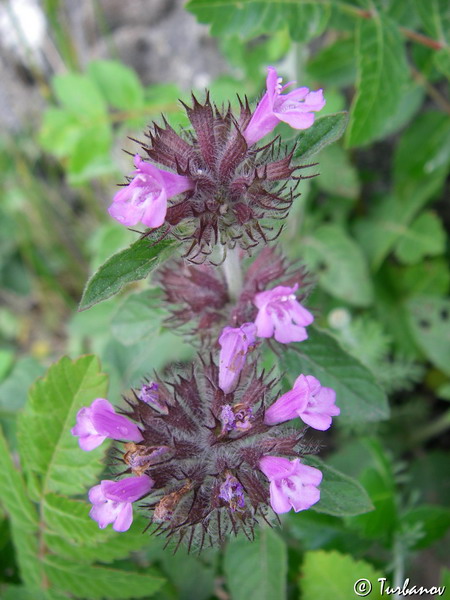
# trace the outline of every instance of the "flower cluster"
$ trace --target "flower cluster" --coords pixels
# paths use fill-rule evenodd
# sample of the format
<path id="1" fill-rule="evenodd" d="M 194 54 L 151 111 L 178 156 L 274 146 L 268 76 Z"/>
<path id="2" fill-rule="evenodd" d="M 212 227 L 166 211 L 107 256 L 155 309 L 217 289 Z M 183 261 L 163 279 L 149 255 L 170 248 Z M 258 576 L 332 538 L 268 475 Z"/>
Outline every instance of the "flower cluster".
<path id="1" fill-rule="evenodd" d="M 153 163 L 135 155 L 135 167 L 128 184 L 116 194 L 109 210 L 110 215 L 126 226 L 133 226 L 140 222 L 148 228 L 162 228 L 162 235 L 171 234 L 187 242 L 186 257 L 201 263 L 218 242 L 229 248 L 237 245 L 247 250 L 269 237 L 272 229 L 261 221 L 267 217 L 285 218 L 295 196 L 295 186 L 287 186 L 288 181 L 298 181 L 302 177 L 293 175 L 300 167 L 292 164 L 293 150 L 284 153 L 275 139 L 259 149 L 255 144 L 273 130 L 281 120 L 298 129 L 304 129 L 312 125 L 315 112 L 321 110 L 325 104 L 321 90 L 312 93 L 306 88 L 298 88 L 286 94 L 274 68 L 269 66 L 265 93 L 253 114 L 247 101 L 241 103 L 240 115 L 235 116 L 230 109 L 220 110 L 212 104 L 208 94 L 203 105 L 193 95 L 191 107 L 183 104 L 193 130 L 178 135 L 165 120 L 163 128 L 156 125 L 147 135 L 150 143 L 143 143 L 142 150 Z"/>
<path id="2" fill-rule="evenodd" d="M 89 491 L 89 498 L 93 506 L 89 515 L 103 528 L 111 522 L 117 531 L 125 531 L 132 522 L 132 504 L 139 501 L 159 530 L 164 530 L 169 538 L 186 539 L 190 547 L 194 544 L 200 547 L 231 532 L 243 531 L 252 538 L 255 525 L 262 520 L 269 520 L 269 504 L 276 513 L 286 512 L 291 506 L 296 511 L 308 508 L 319 500 L 320 471 L 303 464 L 298 457 L 316 449 L 302 441 L 303 433 L 290 426 L 267 424 L 267 406 L 272 403 L 275 382 L 251 364 L 243 367 L 239 389 L 225 393 L 219 385 L 219 369 L 213 362 L 200 363 L 165 380 L 150 384 L 157 399 L 148 401 L 148 383 L 127 400 L 129 407 L 124 414 L 111 413 L 108 436 L 123 443 L 120 460 L 128 476 L 117 481 L 104 480 Z M 94 447 L 106 430 L 102 402 L 107 402 L 101 399 L 80 410 L 72 433 L 84 441 L 84 447 Z M 81 427 L 88 411 L 90 422 L 89 434 Z M 127 431 L 123 426 L 124 421 L 128 422 Z"/>
<path id="3" fill-rule="evenodd" d="M 115 441 L 114 457 L 120 466 L 114 479 L 104 479 L 90 490 L 91 516 L 102 529 L 110 524 L 119 532 L 127 531 L 133 521 L 133 505 L 139 504 L 155 532 L 163 533 L 178 546 L 184 539 L 189 549 L 222 541 L 227 534 L 242 531 L 252 540 L 255 526 L 263 520 L 270 524 L 274 515 L 307 509 L 319 502 L 322 472 L 305 461 L 304 456 L 317 451 L 316 445 L 304 442 L 305 428 L 299 430 L 297 419 L 312 428 L 324 431 L 331 426 L 332 418 L 340 413 L 335 392 L 310 374 L 299 374 L 291 390 L 276 393 L 277 380 L 258 368 L 261 344 L 270 346 L 304 342 L 314 318 L 304 304 L 310 282 L 303 268 L 290 264 L 280 253 L 266 246 L 251 260 L 244 253 L 269 236 L 265 217 L 285 218 L 295 195 L 299 167 L 293 164 L 294 149 L 286 150 L 274 139 L 262 147 L 255 145 L 282 121 L 297 129 L 309 128 L 324 103 L 321 90 L 313 92 L 303 87 L 287 92 L 274 68 L 269 66 L 265 93 L 253 113 L 247 101 L 240 102 L 240 113 L 236 117 L 229 108 L 220 110 L 207 97 L 203 105 L 194 96 L 191 107 L 184 105 L 192 128 L 178 135 L 164 120 L 164 127 L 154 126 L 142 148 L 148 158 L 135 155 L 135 171 L 109 207 L 109 214 L 126 226 L 141 224 L 151 229 L 161 229 L 161 237 L 170 234 L 188 243 L 184 258 L 167 262 L 155 276 L 171 309 L 170 324 L 190 333 L 199 350 L 199 359 L 184 369 L 172 367 L 166 377 L 147 380 L 126 399 L 128 406 L 119 413 L 104 397 L 79 410 L 72 432 L 85 452 L 96 448 L 107 438 Z M 221 243 L 222 266 L 204 260 Z"/>

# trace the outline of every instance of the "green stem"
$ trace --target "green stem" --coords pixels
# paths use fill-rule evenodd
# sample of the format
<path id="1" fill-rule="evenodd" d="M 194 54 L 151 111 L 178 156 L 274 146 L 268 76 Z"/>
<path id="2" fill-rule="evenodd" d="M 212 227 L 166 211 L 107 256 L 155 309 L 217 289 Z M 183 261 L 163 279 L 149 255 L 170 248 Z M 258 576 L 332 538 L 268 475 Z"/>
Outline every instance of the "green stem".
<path id="1" fill-rule="evenodd" d="M 418 443 L 425 443 L 428 439 L 433 438 L 445 432 L 450 426 L 450 408 L 445 413 L 435 420 L 428 425 L 419 430 L 417 434 L 412 438 L 412 442 L 415 446 Z"/>
<path id="2" fill-rule="evenodd" d="M 237 247 L 233 249 L 226 248 L 225 253 L 226 251 L 226 257 L 222 265 L 227 285 L 230 298 L 233 301 L 237 300 L 241 292 L 243 284 L 243 279 L 239 255 L 239 248 Z"/>

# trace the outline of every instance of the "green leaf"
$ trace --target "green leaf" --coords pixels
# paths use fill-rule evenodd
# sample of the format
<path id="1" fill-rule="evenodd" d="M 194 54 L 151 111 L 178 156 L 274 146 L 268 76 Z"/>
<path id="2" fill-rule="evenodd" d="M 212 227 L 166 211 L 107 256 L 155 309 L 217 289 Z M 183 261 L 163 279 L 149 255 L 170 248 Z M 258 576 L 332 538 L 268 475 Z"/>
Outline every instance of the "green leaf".
<path id="1" fill-rule="evenodd" d="M 68 73 L 60 75 L 56 75 L 52 81 L 53 88 L 57 99 L 65 108 L 74 114 L 80 119 L 87 117 L 91 119 L 94 117 L 101 117 L 105 118 L 107 107 L 105 102 L 97 86 L 86 75 L 75 73 Z"/>
<path id="2" fill-rule="evenodd" d="M 142 107 L 144 103 L 144 90 L 134 70 L 120 62 L 111 60 L 97 60 L 89 63 L 88 68 L 88 73 L 90 77 L 96 84 L 108 103 L 113 107 L 127 111 Z"/>
<path id="3" fill-rule="evenodd" d="M 354 48 L 355 43 L 353 38 L 346 37 L 340 38 L 321 50 L 310 59 L 306 66 L 307 71 L 313 80 L 319 81 L 326 86 L 346 87 L 354 82 L 356 74 L 356 68 Z"/>
<path id="4" fill-rule="evenodd" d="M 67 168 L 69 182 L 74 185 L 82 183 L 105 173 L 109 173 L 113 171 L 115 167 L 110 155 L 112 140 L 112 131 L 108 123 L 100 123 L 90 126 L 85 126 L 79 138 L 70 153 Z"/>
<path id="5" fill-rule="evenodd" d="M 68 498 L 50 493 L 45 496 L 42 502 L 42 512 L 43 518 L 49 531 L 59 534 L 67 540 L 75 544 L 84 543 L 95 543 L 105 537 L 103 531 L 99 529 L 97 523 L 90 519 L 88 515 L 91 506 L 85 502 Z"/>
<path id="6" fill-rule="evenodd" d="M 169 315 L 163 307 L 163 294 L 161 290 L 157 289 L 151 289 L 130 296 L 121 304 L 113 318 L 111 326 L 114 337 L 125 345 L 130 345 L 143 340 L 154 334 L 160 329 L 163 319 Z"/>
<path id="7" fill-rule="evenodd" d="M 310 235 L 302 239 L 302 257 L 312 272 L 318 272 L 319 283 L 328 293 L 353 305 L 360 306 L 369 306 L 373 300 L 373 290 L 365 258 L 357 244 L 350 238 L 340 226 L 331 224 L 321 226 Z"/>
<path id="8" fill-rule="evenodd" d="M 225 550 L 224 567 L 228 586 L 233 600 L 284 600 L 286 596 L 287 550 L 284 542 L 274 530 L 266 528 L 261 528 L 255 540 L 251 543 L 245 538 L 239 537 L 229 542 Z"/>
<path id="9" fill-rule="evenodd" d="M 450 287 L 450 269 L 448 264 L 444 257 L 440 258 L 426 260 L 414 265 L 404 268 L 398 270 L 397 279 L 403 293 L 407 296 L 417 296 L 425 294 L 429 296 L 443 296 L 447 295 Z"/>
<path id="10" fill-rule="evenodd" d="M 346 134 L 346 141 L 348 146 L 352 147 L 366 144 L 379 137 L 387 115 L 395 111 L 400 100 L 403 84 L 406 80 L 408 71 L 403 40 L 400 35 L 396 24 L 378 14 L 374 14 L 372 19 L 361 19 L 358 24 L 357 43 L 358 68 L 357 91 L 351 108 L 349 125 Z"/>
<path id="11" fill-rule="evenodd" d="M 275 31 L 288 25 L 291 37 L 296 41 L 307 41 L 321 34 L 326 26 L 330 12 L 330 7 L 319 4 L 312 0 L 304 0 L 300 3 L 289 0 L 245 0 L 190 0 L 186 6 L 188 10 L 195 14 L 199 22 L 211 24 L 211 34 L 220 37 L 237 34 L 246 39 Z"/>
<path id="12" fill-rule="evenodd" d="M 372 588 L 370 595 L 370 600 L 382 600 L 378 579 L 384 575 L 377 571 L 368 562 L 355 560 L 350 556 L 341 554 L 335 551 L 328 552 L 322 551 L 311 551 L 305 553 L 300 582 L 301 595 L 302 600 L 346 600 L 357 597 L 354 591 L 355 583 L 364 579 L 369 581 Z M 364 592 L 363 586 L 358 590 Z M 361 596 L 369 595 L 363 592 Z"/>
<path id="13" fill-rule="evenodd" d="M 417 527 L 419 528 L 420 536 L 414 547 L 416 549 L 424 548 L 428 546 L 445 535 L 450 526 L 450 509 L 446 507 L 433 505 L 424 505 L 415 507 L 407 511 L 402 517 L 400 522 L 402 526 L 407 532 Z"/>
<path id="14" fill-rule="evenodd" d="M 100 448 L 90 452 L 80 451 L 76 438 L 69 431 L 75 425 L 77 411 L 82 407 L 91 404 L 96 397 L 105 397 L 107 390 L 107 376 L 100 371 L 100 366 L 97 358 L 93 356 L 84 356 L 75 361 L 65 357 L 51 367 L 44 378 L 38 380 L 31 389 L 28 402 L 19 419 L 18 428 L 19 447 L 23 466 L 27 475 L 36 478 L 39 487 L 44 494 L 50 491 L 66 494 L 79 494 L 86 486 L 94 484 L 102 467 L 100 460 L 104 453 L 104 449 Z"/>
<path id="15" fill-rule="evenodd" d="M 431 212 L 424 212 L 404 231 L 394 251 L 397 258 L 402 262 L 406 264 L 414 264 L 419 262 L 426 256 L 433 256 L 443 254 L 445 250 L 446 240 L 446 234 L 441 221 L 435 213 Z"/>
<path id="16" fill-rule="evenodd" d="M 321 152 L 319 166 L 320 175 L 317 179 L 317 186 L 321 189 L 333 195 L 351 199 L 355 199 L 359 196 L 360 190 L 360 184 L 357 169 L 351 164 L 349 154 L 341 147 L 337 145 L 334 145 Z"/>
<path id="17" fill-rule="evenodd" d="M 83 123 L 79 120 L 78 116 L 62 108 L 48 107 L 44 114 L 42 126 L 39 135 L 39 141 L 42 147 L 47 151 L 60 158 L 67 156 L 70 154 L 82 135 L 84 130 Z"/>
<path id="18" fill-rule="evenodd" d="M 313 327 L 308 327 L 309 338 L 303 342 L 290 344 L 279 356 L 281 370 L 286 372 L 286 376 L 291 386 L 300 373 L 315 376 L 323 386 L 332 388 L 336 391 L 337 403 L 341 410 L 340 416 L 336 417 L 336 421 L 342 420 L 349 422 L 367 422 L 376 421 L 388 418 L 389 410 L 386 396 L 375 380 L 371 372 L 357 360 L 343 350 L 332 336 Z"/>
<path id="19" fill-rule="evenodd" d="M 443 49 L 435 53 L 433 57 L 435 66 L 446 78 L 450 80 L 450 48 L 443 48 Z"/>
<path id="20" fill-rule="evenodd" d="M 85 310 L 97 303 L 107 299 L 116 294 L 128 283 L 145 278 L 158 266 L 164 261 L 179 247 L 178 243 L 172 240 L 165 239 L 152 245 L 148 238 L 142 238 L 135 242 L 128 248 L 110 257 L 94 274 L 87 283 L 80 303 L 79 310 Z"/>
<path id="21" fill-rule="evenodd" d="M 396 149 L 394 159 L 394 176 L 395 192 L 401 202 L 401 206 L 410 220 L 402 219 L 402 223 L 409 222 L 416 212 L 431 198 L 439 191 L 448 173 L 448 166 L 450 162 L 450 123 L 448 117 L 440 112 L 431 111 L 422 114 L 407 128 L 401 137 Z M 414 147 L 414 153 L 410 149 Z"/>
<path id="22" fill-rule="evenodd" d="M 17 361 L 8 377 L 0 384 L 0 415 L 10 414 L 14 414 L 25 405 L 29 388 L 36 378 L 40 376 L 44 372 L 44 368 L 33 358 L 29 356 L 25 356 Z"/>
<path id="23" fill-rule="evenodd" d="M 450 376 L 450 299 L 423 296 L 414 298 L 408 301 L 406 305 L 409 320 L 415 340 L 418 345 L 432 363 L 438 368 Z"/>
<path id="24" fill-rule="evenodd" d="M 433 38 L 444 43 L 450 31 L 450 13 L 447 0 L 429 0 L 425 3 L 421 0 L 413 0 L 415 8 L 421 20 L 425 30 L 428 35 Z"/>
<path id="25" fill-rule="evenodd" d="M 294 157 L 297 161 L 304 161 L 319 152 L 326 146 L 338 140 L 343 134 L 347 124 L 348 116 L 345 111 L 321 117 L 315 120 L 313 126 L 296 136 L 297 142 Z"/>
<path id="26" fill-rule="evenodd" d="M 0 463 L 2 476 L 0 478 L 0 502 L 13 522 L 19 524 L 22 529 L 33 531 L 37 530 L 38 524 L 38 518 L 34 507 L 27 495 L 24 482 L 21 476 L 14 466 L 13 461 L 1 428 L 0 429 Z"/>
<path id="27" fill-rule="evenodd" d="M 148 522 L 135 516 L 131 528 L 123 535 L 115 532 L 109 527 L 105 530 L 99 530 L 97 525 L 93 522 L 96 528 L 95 535 L 89 540 L 75 542 L 71 532 L 69 537 L 65 537 L 67 527 L 62 522 L 57 525 L 63 535 L 55 533 L 47 528 L 44 533 L 44 542 L 49 551 L 57 555 L 78 563 L 86 563 L 90 564 L 94 562 L 108 563 L 128 557 L 131 553 L 139 551 L 142 547 L 154 544 L 154 539 L 143 532 Z M 90 507 L 85 503 L 84 510 L 83 528 L 85 519 L 91 520 L 88 515 Z M 69 515 L 72 526 L 78 521 Z"/>
<path id="28" fill-rule="evenodd" d="M 318 468 L 323 474 L 323 479 L 320 485 L 320 501 L 311 507 L 315 511 L 338 517 L 359 515 L 371 511 L 374 507 L 366 491 L 359 482 L 328 465 L 315 456 L 308 456 L 302 461 L 309 465 Z"/>
<path id="29" fill-rule="evenodd" d="M 114 599 L 145 598 L 154 594 L 166 581 L 157 573 L 125 571 L 104 567 L 74 564 L 59 557 L 46 555 L 44 566 L 45 572 L 52 586 L 59 590 L 68 592 L 73 596 L 95 600 L 100 600 L 104 598 Z"/>
<path id="30" fill-rule="evenodd" d="M 9 516 L 11 523 L 11 534 L 22 578 L 25 583 L 30 586 L 40 586 L 41 579 L 37 533 L 39 526 L 38 516 L 34 506 L 27 495 L 25 485 L 21 475 L 16 469 L 0 426 L 0 504 Z"/>

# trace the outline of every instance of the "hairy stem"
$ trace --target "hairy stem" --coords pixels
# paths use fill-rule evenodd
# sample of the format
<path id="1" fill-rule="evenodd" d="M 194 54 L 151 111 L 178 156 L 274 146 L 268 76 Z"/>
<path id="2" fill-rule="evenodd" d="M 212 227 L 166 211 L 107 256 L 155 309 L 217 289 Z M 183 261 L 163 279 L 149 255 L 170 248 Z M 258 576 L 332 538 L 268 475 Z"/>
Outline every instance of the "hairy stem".
<path id="1" fill-rule="evenodd" d="M 226 249 L 226 256 L 222 266 L 224 272 L 230 298 L 230 300 L 235 301 L 239 297 L 243 284 L 243 279 L 239 255 L 239 249 L 237 247 L 233 249 Z"/>

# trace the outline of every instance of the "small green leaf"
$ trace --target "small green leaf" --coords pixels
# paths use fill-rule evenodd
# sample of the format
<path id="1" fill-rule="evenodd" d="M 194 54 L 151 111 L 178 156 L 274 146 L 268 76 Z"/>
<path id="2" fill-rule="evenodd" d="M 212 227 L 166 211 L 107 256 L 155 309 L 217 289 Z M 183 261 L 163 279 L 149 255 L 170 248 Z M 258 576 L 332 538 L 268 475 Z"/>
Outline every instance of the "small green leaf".
<path id="1" fill-rule="evenodd" d="M 366 144 L 380 136 L 387 115 L 395 111 L 399 103 L 402 93 L 402 87 L 406 80 L 408 69 L 405 54 L 404 42 L 400 35 L 396 24 L 378 14 L 374 14 L 372 19 L 361 19 L 358 25 L 357 47 L 358 65 L 357 91 L 351 108 L 349 125 L 346 134 L 347 145 L 351 147 Z"/>
<path id="2" fill-rule="evenodd" d="M 375 380 L 371 372 L 357 360 L 342 349 L 333 337 L 313 327 L 308 327 L 308 339 L 300 343 L 293 343 L 280 354 L 279 358 L 281 370 L 286 372 L 286 376 L 291 386 L 301 373 L 315 376 L 320 382 L 322 386 L 333 388 L 336 392 L 336 403 L 341 409 L 341 415 L 334 420 L 352 422 L 369 422 L 389 418 L 389 409 L 386 396 Z"/>
<path id="3" fill-rule="evenodd" d="M 161 290 L 157 289 L 152 289 L 128 296 L 118 309 L 112 320 L 111 326 L 114 337 L 125 345 L 130 345 L 143 340 L 156 333 L 161 326 L 164 318 L 168 316 L 167 312 L 163 307 L 163 294 Z"/>
<path id="4" fill-rule="evenodd" d="M 414 337 L 418 345 L 432 363 L 446 374 L 450 375 L 450 300 L 442 298 L 424 296 L 413 298 L 406 303 L 409 320 Z"/>
<path id="5" fill-rule="evenodd" d="M 355 199 L 359 196 L 360 190 L 360 184 L 357 170 L 352 164 L 348 153 L 340 145 L 333 145 L 321 151 L 318 169 L 320 176 L 316 180 L 319 188 L 333 195 L 351 199 Z"/>
<path id="6" fill-rule="evenodd" d="M 446 507 L 434 505 L 427 505 L 423 504 L 407 511 L 401 518 L 400 522 L 404 529 L 408 531 L 418 528 L 419 534 L 417 542 L 412 546 L 416 549 L 424 548 L 428 546 L 445 535 L 450 526 L 450 509 Z"/>
<path id="7" fill-rule="evenodd" d="M 261 528 L 255 540 L 251 544 L 246 538 L 240 537 L 229 542 L 225 551 L 224 568 L 228 584 L 233 600 L 282 600 L 286 599 L 287 550 L 284 542 L 274 530 L 266 528 Z"/>
<path id="8" fill-rule="evenodd" d="M 373 290 L 366 260 L 359 247 L 346 233 L 340 226 L 331 224 L 321 226 L 310 235 L 302 239 L 302 257 L 312 272 L 318 272 L 319 284 L 330 294 L 351 304 L 358 306 L 369 306 L 373 300 Z"/>
<path id="9" fill-rule="evenodd" d="M 178 248 L 179 244 L 172 240 L 165 239 L 152 245 L 148 238 L 142 238 L 135 242 L 128 248 L 110 257 L 94 274 L 87 283 L 80 303 L 79 310 L 86 310 L 97 303 L 107 299 L 116 294 L 128 283 L 145 278 L 158 266 L 164 261 Z"/>
<path id="10" fill-rule="evenodd" d="M 75 564 L 59 557 L 47 555 L 44 564 L 45 572 L 51 584 L 58 590 L 67 592 L 74 596 L 96 600 L 100 600 L 104 598 L 112 599 L 145 598 L 151 596 L 166 582 L 159 574 L 146 571 L 145 573 L 121 570 L 112 568 Z"/>
<path id="11" fill-rule="evenodd" d="M 444 253 L 446 242 L 446 234 L 441 221 L 435 213 L 431 212 L 424 212 L 407 228 L 401 237 L 395 249 L 395 254 L 400 261 L 406 264 L 414 264 L 419 262 L 426 256 L 436 256 Z"/>
<path id="12" fill-rule="evenodd" d="M 99 448 L 90 452 L 80 451 L 76 438 L 69 431 L 75 425 L 77 412 L 81 407 L 91 404 L 96 397 L 105 397 L 107 390 L 107 376 L 100 371 L 100 366 L 97 358 L 93 356 L 84 356 L 75 361 L 65 357 L 50 367 L 45 377 L 38 380 L 31 389 L 28 401 L 18 423 L 19 448 L 23 467 L 27 475 L 35 478 L 44 494 L 50 491 L 68 494 L 79 494 L 86 486 L 94 484 L 102 467 L 100 460 L 106 449 Z"/>
<path id="13" fill-rule="evenodd" d="M 42 126 L 39 135 L 39 140 L 44 150 L 51 153 L 55 156 L 61 158 L 69 155 L 83 134 L 84 128 L 82 123 L 76 115 L 62 108 L 48 107 L 44 113 Z"/>
<path id="14" fill-rule="evenodd" d="M 114 107 L 126 111 L 142 107 L 144 103 L 144 90 L 134 70 L 120 62 L 111 60 L 97 60 L 89 63 L 88 68 L 88 73 L 91 79 L 94 81 L 109 104 Z"/>
<path id="15" fill-rule="evenodd" d="M 353 516 L 369 512 L 374 509 L 374 507 L 366 491 L 359 482 L 328 465 L 315 456 L 308 456 L 302 461 L 306 464 L 318 468 L 323 474 L 323 479 L 320 485 L 320 501 L 311 507 L 315 511 L 338 517 Z"/>
<path id="16" fill-rule="evenodd" d="M 448 79 L 450 80 L 450 48 L 443 48 L 443 49 L 435 53 L 433 58 L 434 60 L 434 64 L 439 71 Z"/>
<path id="17" fill-rule="evenodd" d="M 298 161 L 303 161 L 318 153 L 323 148 L 339 139 L 343 134 L 347 125 L 348 115 L 346 112 L 339 112 L 334 114 L 324 116 L 315 120 L 313 126 L 299 134 L 296 139 L 297 139 L 296 149 L 294 153 L 294 158 Z"/>
<path id="18" fill-rule="evenodd" d="M 361 597 L 370 595 L 370 600 L 382 600 L 378 579 L 384 575 L 376 570 L 369 563 L 360 560 L 356 561 L 350 556 L 344 555 L 336 551 L 311 551 L 305 553 L 300 582 L 301 595 L 302 600 L 347 600 L 358 597 L 355 593 L 355 586 L 359 581 L 363 587 L 366 583 L 371 587 L 358 588 Z"/>
<path id="19" fill-rule="evenodd" d="M 52 83 L 56 97 L 61 104 L 80 119 L 87 118 L 91 120 L 94 117 L 101 117 L 105 118 L 107 107 L 105 102 L 97 86 L 86 75 L 75 73 L 65 73 L 67 74 L 57 75 L 53 78 Z"/>

